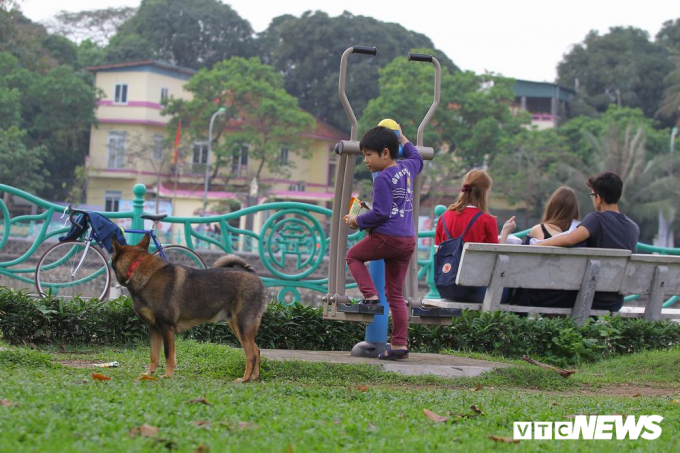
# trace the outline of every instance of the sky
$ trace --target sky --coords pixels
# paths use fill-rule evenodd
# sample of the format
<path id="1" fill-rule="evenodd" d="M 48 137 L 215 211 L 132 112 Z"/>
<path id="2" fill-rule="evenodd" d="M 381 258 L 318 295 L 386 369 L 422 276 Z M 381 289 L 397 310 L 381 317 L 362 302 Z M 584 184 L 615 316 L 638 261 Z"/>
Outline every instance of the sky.
<path id="1" fill-rule="evenodd" d="M 393 0 L 389 1 L 345 0 L 332 2 L 323 0 L 222 0 L 228 4 L 258 32 L 265 30 L 273 17 L 286 14 L 297 16 L 308 10 L 321 10 L 334 17 L 346 10 L 355 15 L 369 16 L 384 22 L 399 23 L 408 29 L 424 34 L 461 69 L 482 73 L 487 71 L 518 79 L 554 82 L 557 65 L 574 44 L 582 42 L 589 31 L 596 30 L 603 35 L 613 26 L 633 26 L 647 31 L 652 40 L 666 20 L 680 18 L 680 2 L 676 0 L 574 0 L 558 2 L 554 0 Z M 26 16 L 37 22 L 47 20 L 60 10 L 77 11 L 118 6 L 139 6 L 140 0 L 18 0 L 21 8 Z M 372 43 L 347 43 L 348 47 L 355 44 L 368 45 Z"/>

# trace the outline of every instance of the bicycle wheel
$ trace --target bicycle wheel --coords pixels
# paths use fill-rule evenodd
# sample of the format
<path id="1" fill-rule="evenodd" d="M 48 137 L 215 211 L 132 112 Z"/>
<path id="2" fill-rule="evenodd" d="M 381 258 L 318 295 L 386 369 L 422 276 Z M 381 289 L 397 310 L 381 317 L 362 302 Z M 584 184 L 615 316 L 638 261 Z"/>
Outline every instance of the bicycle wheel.
<path id="1" fill-rule="evenodd" d="M 40 259 L 36 267 L 35 282 L 37 290 L 42 297 L 46 297 L 50 290 L 53 295 L 66 298 L 72 298 L 78 296 L 84 299 L 96 298 L 103 301 L 108 295 L 111 281 L 111 272 L 108 265 L 108 261 L 98 247 L 92 245 L 87 252 L 87 256 L 82 257 L 87 243 L 80 241 L 68 241 L 56 244 L 47 250 Z"/>
<path id="2" fill-rule="evenodd" d="M 163 246 L 163 250 L 169 263 L 175 264 L 197 269 L 205 269 L 207 266 L 201 257 L 195 252 L 187 247 L 176 245 Z M 156 250 L 153 255 L 160 255 L 160 251 Z"/>

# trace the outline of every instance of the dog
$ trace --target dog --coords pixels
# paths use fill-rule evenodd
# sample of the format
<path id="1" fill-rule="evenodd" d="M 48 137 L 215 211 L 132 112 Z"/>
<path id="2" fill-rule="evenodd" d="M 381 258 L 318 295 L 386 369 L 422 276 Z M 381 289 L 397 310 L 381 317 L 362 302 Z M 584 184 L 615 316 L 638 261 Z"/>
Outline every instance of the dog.
<path id="1" fill-rule="evenodd" d="M 175 338 L 176 334 L 200 324 L 223 321 L 228 323 L 244 350 L 246 359 L 245 372 L 241 382 L 258 381 L 260 372 L 260 351 L 254 341 L 267 306 L 263 282 L 247 262 L 234 255 L 227 255 L 219 259 L 212 268 L 199 270 L 169 263 L 159 256 L 148 253 L 150 239 L 148 234 L 136 245 L 120 245 L 114 238 L 112 242 L 113 250 L 112 265 L 117 281 L 128 289 L 131 295 L 135 313 L 148 325 L 150 333 L 150 363 L 146 375 L 153 375 L 159 364 L 161 342 L 164 347 L 166 362 L 165 378 L 172 378 L 176 367 Z"/>

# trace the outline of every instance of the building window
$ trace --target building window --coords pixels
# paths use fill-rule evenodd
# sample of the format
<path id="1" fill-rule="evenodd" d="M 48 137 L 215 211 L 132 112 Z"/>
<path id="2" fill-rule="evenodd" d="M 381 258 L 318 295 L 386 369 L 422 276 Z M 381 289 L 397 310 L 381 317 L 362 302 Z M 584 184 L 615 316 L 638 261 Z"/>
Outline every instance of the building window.
<path id="1" fill-rule="evenodd" d="M 328 168 L 327 186 L 334 186 L 337 169 L 337 163 L 335 158 L 332 154 L 329 159 Z"/>
<path id="2" fill-rule="evenodd" d="M 153 139 L 153 159 L 159 161 L 163 160 L 164 154 L 164 150 L 165 146 L 164 140 L 164 136 L 160 134 L 154 134 Z"/>
<path id="3" fill-rule="evenodd" d="M 120 201 L 122 198 L 122 191 L 105 191 L 105 211 L 110 212 L 119 212 L 119 207 Z"/>
<path id="4" fill-rule="evenodd" d="M 297 182 L 299 183 L 289 185 L 289 191 L 291 191 L 304 192 L 306 188 L 305 182 L 303 181 Z"/>
<path id="5" fill-rule="evenodd" d="M 128 100 L 128 84 L 115 84 L 115 91 L 114 104 L 127 104 Z"/>
<path id="6" fill-rule="evenodd" d="M 281 147 L 280 150 L 280 164 L 282 165 L 286 165 L 288 164 L 289 156 L 289 148 L 285 147 Z"/>
<path id="7" fill-rule="evenodd" d="M 161 88 L 161 93 L 160 98 L 161 104 L 167 97 L 168 99 L 168 88 Z"/>
<path id="8" fill-rule="evenodd" d="M 193 146 L 192 169 L 192 173 L 198 173 L 205 172 L 206 165 L 208 158 L 208 142 L 194 142 Z"/>
<path id="9" fill-rule="evenodd" d="M 242 177 L 246 176 L 248 168 L 248 152 L 251 145 L 244 145 L 238 151 L 234 153 L 232 163 L 232 172 L 233 176 L 238 177 Z"/>
<path id="10" fill-rule="evenodd" d="M 107 168 L 115 169 L 124 168 L 125 164 L 125 147 L 126 133 L 119 131 L 109 131 L 108 142 L 108 153 Z"/>

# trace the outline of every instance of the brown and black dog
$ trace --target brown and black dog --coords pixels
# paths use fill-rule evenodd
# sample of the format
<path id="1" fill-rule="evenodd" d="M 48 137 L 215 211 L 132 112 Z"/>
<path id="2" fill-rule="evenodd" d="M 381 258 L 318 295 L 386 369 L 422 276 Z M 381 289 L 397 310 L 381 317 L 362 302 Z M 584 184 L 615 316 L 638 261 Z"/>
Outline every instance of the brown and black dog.
<path id="1" fill-rule="evenodd" d="M 255 342 L 255 338 L 267 305 L 263 283 L 251 267 L 242 258 L 230 254 L 219 259 L 212 268 L 199 270 L 169 263 L 159 256 L 148 253 L 150 237 L 146 234 L 136 246 L 121 246 L 113 239 L 112 265 L 118 282 L 129 290 L 134 304 L 134 311 L 149 326 L 151 343 L 150 364 L 146 374 L 150 375 L 154 373 L 159 364 L 161 342 L 165 346 L 166 370 L 164 377 L 172 377 L 176 366 L 175 335 L 200 324 L 215 322 L 223 320 L 227 322 L 244 349 L 246 359 L 245 372 L 241 382 L 258 381 L 260 370 L 260 351 Z"/>

